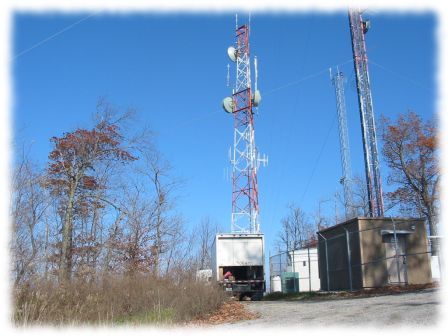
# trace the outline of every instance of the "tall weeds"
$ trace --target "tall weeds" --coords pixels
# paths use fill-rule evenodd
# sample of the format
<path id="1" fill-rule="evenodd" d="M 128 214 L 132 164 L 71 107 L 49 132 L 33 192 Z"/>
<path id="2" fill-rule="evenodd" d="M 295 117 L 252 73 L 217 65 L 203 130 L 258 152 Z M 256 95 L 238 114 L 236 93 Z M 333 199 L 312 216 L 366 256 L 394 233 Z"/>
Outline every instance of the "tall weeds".
<path id="1" fill-rule="evenodd" d="M 173 324 L 188 321 L 200 315 L 211 312 L 218 308 L 225 299 L 224 292 L 210 283 L 197 282 L 187 277 L 177 280 L 138 275 L 140 276 L 109 276 L 95 283 L 90 283 L 80 280 L 73 280 L 69 286 L 60 286 L 52 282 L 41 280 L 35 281 L 19 288 L 14 288 L 13 301 L 13 319 L 16 325 L 22 325 L 109 324 Z"/>

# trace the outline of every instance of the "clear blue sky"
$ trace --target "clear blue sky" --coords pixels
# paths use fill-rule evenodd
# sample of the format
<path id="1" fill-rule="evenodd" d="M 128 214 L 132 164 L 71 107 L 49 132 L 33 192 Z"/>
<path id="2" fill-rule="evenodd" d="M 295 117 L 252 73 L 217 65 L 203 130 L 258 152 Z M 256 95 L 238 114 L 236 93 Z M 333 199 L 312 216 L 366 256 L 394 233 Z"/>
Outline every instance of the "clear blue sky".
<path id="1" fill-rule="evenodd" d="M 223 172 L 230 169 L 228 150 L 233 140 L 232 118 L 220 108 L 222 99 L 230 94 L 231 89 L 226 87 L 227 47 L 234 42 L 235 14 L 206 15 L 176 14 L 95 15 L 28 51 L 22 52 L 89 15 L 85 13 L 65 15 L 56 13 L 41 15 L 20 13 L 15 15 L 13 35 L 13 53 L 20 56 L 13 60 L 14 124 L 15 136 L 20 142 L 33 143 L 33 155 L 43 166 L 51 149 L 49 138 L 88 124 L 99 97 L 106 96 L 111 103 L 119 107 L 136 106 L 140 119 L 157 132 L 158 146 L 175 168 L 174 174 L 187 180 L 178 206 L 190 226 L 195 224 L 204 216 L 209 216 L 220 224 L 224 230 L 230 230 L 231 184 Z M 319 200 L 329 199 L 341 187 L 339 183 L 341 172 L 334 92 L 327 69 L 338 64 L 347 77 L 346 96 L 352 167 L 353 172 L 364 177 L 359 115 L 357 102 L 347 13 L 324 14 L 311 13 L 293 14 L 258 13 L 251 17 L 251 51 L 259 59 L 259 87 L 263 97 L 255 123 L 256 142 L 260 152 L 269 155 L 269 166 L 259 170 L 260 209 L 261 227 L 266 236 L 267 250 L 275 251 L 272 246 L 288 203 L 294 202 L 311 214 L 317 209 Z M 376 12 L 367 15 L 373 24 L 366 37 L 374 108 L 377 121 L 382 114 L 392 118 L 411 108 L 426 120 L 435 114 L 436 41 L 435 37 L 436 17 L 430 14 L 395 15 Z M 321 207 L 327 215 L 334 216 L 334 202 L 324 202 Z M 383 185 L 386 190 L 387 168 L 382 164 Z M 247 15 L 239 14 L 239 23 L 246 21 Z"/>

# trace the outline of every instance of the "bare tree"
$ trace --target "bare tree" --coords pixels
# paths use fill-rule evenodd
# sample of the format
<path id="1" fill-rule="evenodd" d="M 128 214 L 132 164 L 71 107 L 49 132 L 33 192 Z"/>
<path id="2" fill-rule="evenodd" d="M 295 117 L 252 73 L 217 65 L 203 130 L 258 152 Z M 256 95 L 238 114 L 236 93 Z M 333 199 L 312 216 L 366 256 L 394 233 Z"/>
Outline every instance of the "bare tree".
<path id="1" fill-rule="evenodd" d="M 190 269 L 192 255 L 190 250 L 192 246 L 189 241 L 187 233 L 185 232 L 184 223 L 184 218 L 178 214 L 171 217 L 171 234 L 168 238 L 169 244 L 165 250 L 164 267 L 165 265 L 164 276 L 169 275 L 173 269 L 178 271 L 184 269 Z"/>
<path id="2" fill-rule="evenodd" d="M 369 216 L 369 206 L 367 188 L 364 178 L 363 180 L 359 175 L 355 175 L 352 181 L 353 202 L 353 206 L 358 216 Z"/>
<path id="3" fill-rule="evenodd" d="M 194 235 L 198 246 L 197 257 L 196 255 L 198 269 L 207 269 L 211 268 L 211 248 L 215 237 L 218 231 L 218 225 L 214 222 L 213 222 L 209 216 L 202 218 L 198 226 L 194 231 Z"/>
<path id="4" fill-rule="evenodd" d="M 30 161 L 24 152 L 18 164 L 15 169 L 12 178 L 12 194 L 10 207 L 13 227 L 13 234 L 11 243 L 13 262 L 13 271 L 15 275 L 14 283 L 16 286 L 22 281 L 37 271 L 38 264 L 38 259 L 43 257 L 40 252 L 44 243 L 42 237 L 38 233 L 38 227 L 42 225 L 46 210 L 49 204 L 47 196 L 42 187 L 43 177 L 34 164 Z"/>
<path id="5" fill-rule="evenodd" d="M 173 252 L 176 247 L 176 242 L 183 232 L 183 218 L 175 212 L 176 192 L 181 186 L 183 182 L 171 176 L 171 166 L 167 160 L 154 147 L 151 143 L 142 144 L 139 146 L 139 151 L 142 158 L 142 165 L 138 170 L 139 174 L 145 178 L 144 183 L 151 188 L 152 215 L 150 219 L 150 225 L 153 231 L 153 243 L 152 247 L 153 261 L 153 271 L 156 276 L 162 275 L 162 263 L 164 263 L 165 268 L 164 272 L 167 273 L 171 265 Z"/>
<path id="6" fill-rule="evenodd" d="M 330 221 L 328 217 L 324 215 L 324 213 L 322 209 L 322 204 L 326 202 L 330 201 L 330 199 L 321 199 L 319 201 L 317 209 L 313 212 L 314 223 L 317 230 L 320 230 L 330 226 Z"/>
<path id="7" fill-rule="evenodd" d="M 123 223 L 121 244 L 123 260 L 125 263 L 124 268 L 128 274 L 149 272 L 154 265 L 153 247 L 154 233 L 154 227 L 153 222 L 157 210 L 154 205 L 150 201 L 146 200 L 146 195 L 143 186 L 136 185 L 124 192 L 123 198 L 126 202 L 122 206 L 126 214 L 123 219 Z"/>
<path id="8" fill-rule="evenodd" d="M 288 207 L 288 213 L 281 221 L 282 227 L 278 234 L 278 238 L 277 245 L 280 250 L 293 250 L 298 249 L 304 246 L 305 242 L 310 239 L 313 235 L 315 231 L 315 227 L 309 222 L 305 213 L 301 208 L 291 203 Z"/>

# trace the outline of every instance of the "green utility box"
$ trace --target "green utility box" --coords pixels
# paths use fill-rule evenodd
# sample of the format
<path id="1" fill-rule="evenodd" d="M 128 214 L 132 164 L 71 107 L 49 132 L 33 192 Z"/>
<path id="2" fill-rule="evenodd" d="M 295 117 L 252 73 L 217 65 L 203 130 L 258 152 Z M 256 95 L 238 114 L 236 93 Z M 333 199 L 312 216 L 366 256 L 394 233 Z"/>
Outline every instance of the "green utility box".
<path id="1" fill-rule="evenodd" d="M 282 292 L 285 293 L 295 293 L 299 292 L 299 276 L 298 272 L 284 272 L 282 273 L 281 274 L 281 280 Z"/>

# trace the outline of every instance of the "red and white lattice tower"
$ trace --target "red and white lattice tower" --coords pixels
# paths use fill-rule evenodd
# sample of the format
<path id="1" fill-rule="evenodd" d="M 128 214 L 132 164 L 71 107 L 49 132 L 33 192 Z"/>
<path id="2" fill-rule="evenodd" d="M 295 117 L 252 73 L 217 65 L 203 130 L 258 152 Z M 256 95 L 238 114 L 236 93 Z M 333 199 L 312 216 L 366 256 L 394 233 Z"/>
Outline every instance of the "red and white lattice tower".
<path id="1" fill-rule="evenodd" d="M 230 159 L 232 166 L 232 200 L 231 231 L 237 233 L 260 233 L 257 173 L 260 163 L 267 164 L 267 157 L 260 158 L 255 145 L 254 122 L 254 114 L 253 109 L 259 104 L 261 97 L 257 87 L 257 70 L 255 57 L 255 91 L 251 87 L 250 51 L 249 38 L 249 25 L 243 25 L 236 28 L 236 44 L 228 49 L 228 54 L 232 61 L 236 63 L 236 80 L 232 96 L 224 99 L 223 104 L 226 111 L 234 115 L 234 143 L 230 153 Z"/>

